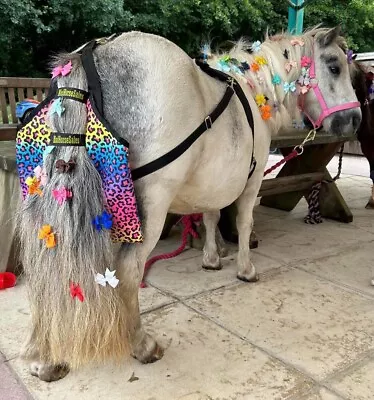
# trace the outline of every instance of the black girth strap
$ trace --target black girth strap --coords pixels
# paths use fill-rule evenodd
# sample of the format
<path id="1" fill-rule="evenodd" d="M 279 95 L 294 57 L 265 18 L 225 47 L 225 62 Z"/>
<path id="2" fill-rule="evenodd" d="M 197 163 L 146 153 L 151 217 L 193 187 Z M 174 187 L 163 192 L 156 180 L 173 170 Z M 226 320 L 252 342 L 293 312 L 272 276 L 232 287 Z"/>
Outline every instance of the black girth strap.
<path id="1" fill-rule="evenodd" d="M 234 93 L 235 92 L 242 104 L 250 127 L 252 132 L 253 141 L 250 172 L 248 178 L 249 179 L 253 173 L 256 165 L 256 161 L 254 157 L 254 122 L 251 109 L 247 99 L 242 89 L 235 79 L 228 75 L 220 71 L 211 68 L 208 64 L 195 60 L 196 64 L 206 73 L 210 76 L 227 83 L 230 86 L 228 86 L 222 99 L 212 113 L 208 115 L 200 126 L 181 143 L 176 147 L 164 155 L 153 161 L 132 171 L 132 177 L 134 181 L 154 172 L 162 168 L 178 158 L 187 150 L 191 147 L 194 142 L 206 131 L 212 127 L 212 125 L 224 111 L 227 107 Z"/>

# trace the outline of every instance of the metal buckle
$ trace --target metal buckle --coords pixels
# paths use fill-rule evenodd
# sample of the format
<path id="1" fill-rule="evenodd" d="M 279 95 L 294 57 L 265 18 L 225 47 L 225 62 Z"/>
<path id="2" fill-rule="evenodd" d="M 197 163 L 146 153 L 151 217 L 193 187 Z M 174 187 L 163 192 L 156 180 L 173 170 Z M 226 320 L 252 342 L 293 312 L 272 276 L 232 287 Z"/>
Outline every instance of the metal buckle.
<path id="1" fill-rule="evenodd" d="M 205 119 L 205 123 L 207 130 L 210 129 L 211 129 L 212 125 L 212 121 L 210 116 L 207 116 Z"/>

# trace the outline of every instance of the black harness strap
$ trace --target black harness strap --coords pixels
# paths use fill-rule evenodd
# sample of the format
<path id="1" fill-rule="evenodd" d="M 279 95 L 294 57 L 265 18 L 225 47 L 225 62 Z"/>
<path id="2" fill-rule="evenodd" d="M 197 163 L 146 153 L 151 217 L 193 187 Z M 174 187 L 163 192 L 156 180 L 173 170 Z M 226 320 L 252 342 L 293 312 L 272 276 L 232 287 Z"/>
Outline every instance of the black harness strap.
<path id="1" fill-rule="evenodd" d="M 87 76 L 88 86 L 88 91 L 93 97 L 97 108 L 101 115 L 103 115 L 103 103 L 101 87 L 100 79 L 94 62 L 93 53 L 94 48 L 98 45 L 96 40 L 92 40 L 81 50 L 82 54 L 81 58 L 83 66 Z"/>
<path id="2" fill-rule="evenodd" d="M 141 167 L 132 170 L 132 178 L 134 181 L 152 173 L 162 168 L 175 160 L 191 147 L 194 142 L 206 131 L 210 129 L 212 125 L 226 109 L 234 93 L 237 95 L 244 109 L 248 123 L 252 131 L 253 144 L 252 148 L 251 165 L 248 179 L 251 177 L 255 169 L 256 163 L 254 156 L 254 124 L 253 115 L 247 99 L 241 87 L 235 79 L 224 72 L 213 69 L 207 64 L 195 59 L 196 64 L 206 73 L 210 76 L 221 81 L 226 82 L 228 86 L 223 97 L 216 107 L 204 120 L 185 140 L 172 150 L 155 160 Z M 82 50 L 82 63 L 86 73 L 88 82 L 88 90 L 93 97 L 99 113 L 103 116 L 103 103 L 100 80 L 95 64 L 93 56 L 93 50 L 100 42 L 93 40 L 86 45 Z"/>
<path id="3" fill-rule="evenodd" d="M 212 125 L 224 111 L 227 107 L 234 93 L 233 87 L 228 86 L 222 99 L 212 113 L 207 116 L 202 124 L 180 144 L 170 151 L 157 159 L 141 167 L 137 168 L 132 171 L 132 176 L 133 180 L 137 180 L 162 168 L 178 158 L 206 131 L 212 127 Z"/>
<path id="4" fill-rule="evenodd" d="M 232 77 L 224 72 L 213 69 L 207 64 L 197 60 L 195 60 L 196 64 L 206 73 L 210 76 L 229 84 L 222 99 L 212 113 L 206 117 L 203 123 L 189 136 L 185 140 L 172 150 L 155 160 L 132 171 L 132 177 L 134 181 L 154 172 L 162 168 L 178 158 L 187 150 L 191 147 L 194 142 L 206 131 L 211 128 L 212 124 L 214 123 L 227 107 L 234 93 L 235 92 L 242 104 L 250 127 L 251 127 L 253 140 L 251 163 L 251 167 L 248 178 L 249 179 L 252 175 L 255 169 L 256 163 L 254 156 L 254 122 L 252 112 L 246 96 L 237 81 Z"/>

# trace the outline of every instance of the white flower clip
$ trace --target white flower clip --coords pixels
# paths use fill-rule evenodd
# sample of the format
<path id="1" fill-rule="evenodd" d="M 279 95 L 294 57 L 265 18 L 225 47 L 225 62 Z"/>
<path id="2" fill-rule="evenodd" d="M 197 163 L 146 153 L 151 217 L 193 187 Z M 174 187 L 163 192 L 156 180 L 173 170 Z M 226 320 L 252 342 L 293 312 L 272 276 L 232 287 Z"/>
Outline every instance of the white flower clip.
<path id="1" fill-rule="evenodd" d="M 251 47 L 251 51 L 254 53 L 256 53 L 260 51 L 261 49 L 261 43 L 260 41 L 256 41 L 252 43 Z"/>
<path id="2" fill-rule="evenodd" d="M 111 271 L 107 268 L 106 267 L 105 276 L 99 273 L 96 274 L 95 278 L 95 282 L 105 287 L 107 283 L 111 286 L 111 287 L 116 288 L 119 282 L 115 275 L 116 270 L 112 271 Z"/>

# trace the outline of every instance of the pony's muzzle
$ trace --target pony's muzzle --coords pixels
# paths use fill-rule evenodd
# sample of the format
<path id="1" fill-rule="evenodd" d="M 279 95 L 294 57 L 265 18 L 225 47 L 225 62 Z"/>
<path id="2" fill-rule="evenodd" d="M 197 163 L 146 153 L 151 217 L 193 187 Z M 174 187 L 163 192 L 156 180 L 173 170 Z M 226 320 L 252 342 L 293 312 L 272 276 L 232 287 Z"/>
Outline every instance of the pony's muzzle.
<path id="1" fill-rule="evenodd" d="M 341 135 L 349 135 L 353 133 L 356 133 L 361 123 L 362 117 L 360 109 L 350 109 L 333 114 L 331 125 L 331 130 L 334 134 Z"/>

